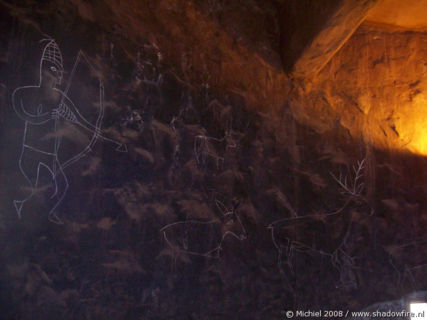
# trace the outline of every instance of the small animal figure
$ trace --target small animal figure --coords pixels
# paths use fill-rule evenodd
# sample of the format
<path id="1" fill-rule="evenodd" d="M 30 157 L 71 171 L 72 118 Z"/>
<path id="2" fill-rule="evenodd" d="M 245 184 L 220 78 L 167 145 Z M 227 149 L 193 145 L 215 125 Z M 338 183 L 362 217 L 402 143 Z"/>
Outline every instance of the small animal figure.
<path id="1" fill-rule="evenodd" d="M 246 231 L 236 211 L 238 204 L 234 204 L 233 210 L 228 210 L 220 201 L 215 200 L 217 207 L 222 211 L 223 217 L 207 221 L 190 220 L 172 223 L 167 225 L 160 230 L 163 234 L 163 236 L 167 243 L 175 252 L 208 257 L 213 258 L 220 258 L 220 253 L 223 243 L 228 236 L 233 237 L 240 241 L 246 240 L 247 236 Z"/>
<path id="2" fill-rule="evenodd" d="M 232 150 L 237 148 L 237 144 L 232 136 L 231 131 L 227 131 L 225 136 L 220 139 L 203 135 L 197 135 L 194 140 L 194 154 L 197 165 L 207 166 L 211 160 L 218 171 L 223 167 L 225 158 L 224 157 L 227 151 Z"/>

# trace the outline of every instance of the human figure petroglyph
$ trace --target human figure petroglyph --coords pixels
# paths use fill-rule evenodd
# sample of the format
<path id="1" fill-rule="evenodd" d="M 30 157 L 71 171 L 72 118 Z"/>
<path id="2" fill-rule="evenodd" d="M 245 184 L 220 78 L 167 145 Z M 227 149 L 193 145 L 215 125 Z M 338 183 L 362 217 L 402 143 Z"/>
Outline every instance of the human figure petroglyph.
<path id="1" fill-rule="evenodd" d="M 100 113 L 94 125 L 84 118 L 67 94 L 75 69 L 85 56 L 80 51 L 70 76 L 69 82 L 64 93 L 59 87 L 62 82 L 64 71 L 62 54 L 59 47 L 54 39 L 46 39 L 47 43 L 44 48 L 40 62 L 39 85 L 17 87 L 12 94 L 12 105 L 19 118 L 25 122 L 21 153 L 19 160 L 19 169 L 31 187 L 30 193 L 23 199 L 13 201 L 18 217 L 21 218 L 22 210 L 25 203 L 33 197 L 45 170 L 54 187 L 49 199 L 53 203 L 49 205 L 50 209 L 48 215 L 49 220 L 55 223 L 62 223 L 55 211 L 65 196 L 69 186 L 68 179 L 64 172 L 65 168 L 81 158 L 92 149 L 98 139 L 117 145 L 116 151 L 127 152 L 126 145 L 103 136 L 100 130 L 104 110 L 103 106 L 104 92 L 103 84 L 99 82 Z M 60 162 L 58 155 L 61 143 L 59 132 L 60 120 L 69 122 L 92 134 L 91 142 L 84 150 L 65 162 Z"/>

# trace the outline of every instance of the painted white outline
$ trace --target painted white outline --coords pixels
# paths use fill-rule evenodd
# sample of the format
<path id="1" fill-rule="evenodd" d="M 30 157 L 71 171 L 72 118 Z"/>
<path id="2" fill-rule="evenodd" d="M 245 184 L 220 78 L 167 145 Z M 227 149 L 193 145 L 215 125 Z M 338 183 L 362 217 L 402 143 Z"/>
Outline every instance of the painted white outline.
<path id="1" fill-rule="evenodd" d="M 177 222 L 169 224 L 160 229 L 166 242 L 173 251 L 177 254 L 181 253 L 185 253 L 191 255 L 201 256 L 210 258 L 219 259 L 222 248 L 223 243 L 228 235 L 233 237 L 240 241 L 243 241 L 247 239 L 247 233 L 237 213 L 235 208 L 228 210 L 221 201 L 215 199 L 216 206 L 222 213 L 224 218 L 223 222 L 220 218 L 207 221 L 189 220 L 185 221 Z M 237 223 L 243 232 L 239 235 L 232 231 L 228 230 L 223 233 L 219 242 L 215 247 L 211 248 L 206 248 L 206 251 L 202 252 L 196 252 L 190 251 L 186 248 L 184 248 L 179 244 L 174 243 L 174 240 L 168 238 L 167 231 L 170 228 L 174 228 L 174 226 L 183 225 L 187 225 L 192 224 L 204 226 L 209 225 L 217 225 L 221 229 L 224 224 L 228 223 L 228 217 L 232 217 L 235 218 L 233 226 Z"/>
<path id="2" fill-rule="evenodd" d="M 284 259 L 283 255 L 284 255 L 283 249 L 286 248 L 286 263 L 293 274 L 294 272 L 291 259 L 295 251 L 298 252 L 314 252 L 323 256 L 329 257 L 333 266 L 340 272 L 340 278 L 343 271 L 341 267 L 343 258 L 349 257 L 342 248 L 345 244 L 347 238 L 351 227 L 351 220 L 346 228 L 347 229 L 343 238 L 337 247 L 331 254 L 314 248 L 298 241 L 293 240 L 289 237 L 285 237 L 286 246 L 281 246 L 277 241 L 276 237 L 277 229 L 282 227 L 284 225 L 300 220 L 308 220 L 319 221 L 319 215 L 305 215 L 307 216 L 302 216 L 280 219 L 273 222 L 267 227 L 270 231 L 273 244 L 277 251 L 278 256 L 277 259 L 277 265 L 280 272 L 286 279 L 287 277 L 282 265 Z M 340 215 L 350 202 L 349 199 L 341 208 L 331 213 L 322 214 L 322 219 L 328 217 Z"/>
<path id="3" fill-rule="evenodd" d="M 347 179 L 348 177 L 340 171 L 339 177 L 337 177 L 332 173 L 330 173 L 333 178 L 342 188 L 341 193 L 348 196 L 355 197 L 360 197 L 361 194 L 364 188 L 364 183 L 359 181 L 363 178 L 363 173 L 365 166 L 366 158 L 362 159 L 362 160 L 357 162 L 357 167 L 356 165 L 352 166 L 353 171 L 354 173 L 354 177 L 351 177 L 351 171 L 350 176 L 349 182 Z"/>
<path id="4" fill-rule="evenodd" d="M 233 140 L 229 131 L 227 131 L 224 137 L 220 139 L 203 135 L 196 135 L 194 139 L 193 148 L 194 156 L 197 164 L 200 165 L 206 166 L 210 157 L 212 160 L 213 158 L 216 163 L 217 170 L 220 170 L 224 164 L 225 160 L 224 156 L 219 156 L 217 151 L 213 144 L 214 143 L 225 143 L 225 152 L 229 149 L 233 149 L 237 148 L 237 144 L 235 140 Z"/>
<path id="5" fill-rule="evenodd" d="M 40 60 L 40 83 L 36 86 L 22 86 L 15 89 L 12 94 L 12 102 L 14 110 L 20 119 L 25 122 L 21 152 L 18 163 L 22 174 L 30 186 L 32 190 L 28 196 L 21 200 L 12 200 L 19 218 L 21 218 L 22 210 L 24 203 L 32 198 L 35 194 L 34 190 L 38 187 L 40 172 L 42 166 L 48 170 L 52 178 L 54 185 L 54 190 L 50 198 L 51 199 L 57 198 L 54 204 L 49 211 L 48 218 L 52 223 L 63 224 L 54 211 L 64 198 L 69 187 L 69 183 L 67 177 L 64 172 L 65 168 L 77 161 L 83 157 L 92 150 L 95 144 L 98 139 L 111 143 L 117 146 L 116 151 L 123 152 L 127 152 L 127 148 L 125 144 L 103 136 L 101 132 L 101 125 L 105 109 L 104 104 L 104 88 L 100 79 L 99 82 L 99 94 L 100 112 L 94 126 L 81 114 L 67 94 L 70 88 L 76 70 L 82 59 L 84 59 L 88 66 L 93 69 L 93 67 L 82 51 L 79 51 L 69 78 L 65 91 L 63 92 L 56 87 L 61 83 L 63 73 L 62 56 L 61 52 L 54 39 L 44 39 L 41 41 L 48 41 L 43 50 L 42 56 Z M 54 128 L 55 134 L 58 130 L 59 124 L 59 117 L 76 125 L 92 134 L 91 140 L 85 149 L 61 164 L 58 157 L 61 141 L 59 136 L 55 137 L 53 152 L 44 151 L 34 147 L 25 142 L 28 134 L 28 125 L 42 125 L 51 120 L 55 120 Z M 45 88 L 60 95 L 61 99 L 57 108 L 53 108 L 51 112 L 42 113 L 42 104 L 38 106 L 36 115 L 30 113 L 25 110 L 23 103 L 23 99 L 15 96 L 19 91 L 27 89 L 41 88 L 43 79 L 43 63 L 50 63 L 55 65 L 50 67 L 50 71 L 51 82 Z M 51 164 L 40 161 L 37 165 L 35 181 L 30 178 L 22 164 L 25 150 L 27 149 L 45 156 L 51 157 Z M 57 179 L 62 177 L 64 186 L 61 189 Z"/>
<path id="6" fill-rule="evenodd" d="M 136 124 L 137 130 L 138 132 L 142 132 L 144 129 L 144 121 L 142 117 L 137 109 L 131 109 L 129 105 L 128 108 L 129 112 L 124 119 L 122 117 L 121 124 L 122 127 L 126 127 L 131 126 Z"/>
<path id="7" fill-rule="evenodd" d="M 283 260 L 283 249 L 286 248 L 286 263 L 293 274 L 293 268 L 291 260 L 294 251 L 301 252 L 314 252 L 330 258 L 332 265 L 340 272 L 340 281 L 342 282 L 344 277 L 344 273 L 349 273 L 349 268 L 352 269 L 353 264 L 353 258 L 348 255 L 343 248 L 348 238 L 351 228 L 352 223 L 351 218 L 345 227 L 346 231 L 341 241 L 334 251 L 329 253 L 314 248 L 306 244 L 297 241 L 285 236 L 286 246 L 281 246 L 276 239 L 276 229 L 300 220 L 315 221 L 319 221 L 319 215 L 316 214 L 312 215 L 299 216 L 296 212 L 293 211 L 294 217 L 278 219 L 269 224 L 267 228 L 270 229 L 273 245 L 278 252 L 277 263 L 280 272 L 287 280 L 287 278 L 282 266 Z M 341 193 L 346 196 L 346 201 L 340 208 L 332 212 L 321 215 L 321 219 L 342 215 L 342 213 L 352 201 L 356 201 L 363 200 L 362 195 L 364 188 L 364 183 L 360 181 L 363 178 L 366 158 L 361 161 L 357 161 L 357 166 L 352 166 L 354 174 L 350 172 L 349 177 L 341 173 L 338 178 L 334 174 L 330 173 L 333 178 L 341 188 Z M 342 283 L 345 286 L 349 284 Z M 347 214 L 351 214 L 349 211 Z"/>
<path id="8" fill-rule="evenodd" d="M 399 268 L 396 264 L 397 261 L 399 261 L 399 253 L 395 256 L 391 251 L 386 250 L 389 256 L 389 262 L 392 267 L 398 274 L 398 286 L 402 286 L 407 275 L 414 290 L 415 288 L 415 280 L 412 271 L 420 268 L 427 267 L 427 256 L 424 263 L 414 265 L 410 265 L 405 259 L 401 265 L 404 268 Z M 416 246 L 427 243 L 427 237 L 423 237 L 418 240 L 414 239 L 410 242 L 407 242 L 397 246 L 393 246 L 393 249 L 405 248 L 406 247 Z M 419 250 L 415 249 L 417 252 L 415 253 L 419 254 Z M 405 249 L 406 252 L 409 249 Z M 409 256 L 413 256 L 410 253 Z"/>

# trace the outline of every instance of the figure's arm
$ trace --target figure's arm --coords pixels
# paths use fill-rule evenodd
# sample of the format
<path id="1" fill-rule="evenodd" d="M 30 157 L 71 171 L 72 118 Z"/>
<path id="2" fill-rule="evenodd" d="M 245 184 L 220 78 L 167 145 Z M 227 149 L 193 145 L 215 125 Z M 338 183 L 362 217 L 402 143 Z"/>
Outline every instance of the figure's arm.
<path id="1" fill-rule="evenodd" d="M 88 131 L 92 133 L 100 133 L 99 129 L 97 128 L 89 122 L 87 120 L 78 110 L 75 106 L 73 102 L 66 96 L 64 95 L 61 103 L 64 105 L 63 110 L 67 115 L 68 120 L 69 120 L 77 124 Z"/>
<path id="2" fill-rule="evenodd" d="M 21 119 L 35 125 L 39 125 L 44 123 L 52 119 L 52 115 L 48 112 L 44 113 L 34 114 L 27 112 L 27 111 L 24 106 L 24 100 L 22 96 L 22 88 L 18 88 L 13 92 L 12 97 L 12 103 L 14 110 Z"/>
<path id="3" fill-rule="evenodd" d="M 102 140 L 105 142 L 111 143 L 116 146 L 116 150 L 122 152 L 127 152 L 127 148 L 125 144 L 106 137 L 102 134 L 100 129 L 88 122 L 86 118 L 80 113 L 73 103 L 68 97 L 64 95 L 62 101 L 63 107 L 62 107 L 67 119 L 73 122 L 89 132 L 96 135 L 97 138 Z M 58 108 L 55 113 L 59 114 Z"/>

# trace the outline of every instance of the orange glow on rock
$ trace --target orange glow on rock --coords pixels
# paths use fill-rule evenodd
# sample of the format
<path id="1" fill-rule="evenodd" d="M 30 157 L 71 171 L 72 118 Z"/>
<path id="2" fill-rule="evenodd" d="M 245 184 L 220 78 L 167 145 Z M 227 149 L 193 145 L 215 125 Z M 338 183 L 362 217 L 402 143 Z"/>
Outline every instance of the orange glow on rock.
<path id="1" fill-rule="evenodd" d="M 427 97 L 423 94 L 419 94 L 406 108 L 402 108 L 404 113 L 400 114 L 397 114 L 396 125 L 396 129 L 399 133 L 400 138 L 403 144 L 402 147 L 406 147 L 410 151 L 418 154 L 427 155 Z"/>

